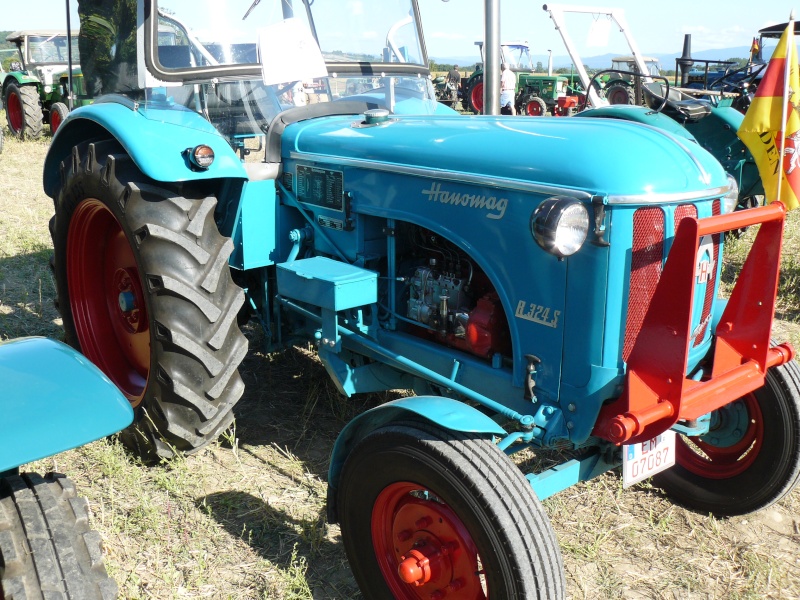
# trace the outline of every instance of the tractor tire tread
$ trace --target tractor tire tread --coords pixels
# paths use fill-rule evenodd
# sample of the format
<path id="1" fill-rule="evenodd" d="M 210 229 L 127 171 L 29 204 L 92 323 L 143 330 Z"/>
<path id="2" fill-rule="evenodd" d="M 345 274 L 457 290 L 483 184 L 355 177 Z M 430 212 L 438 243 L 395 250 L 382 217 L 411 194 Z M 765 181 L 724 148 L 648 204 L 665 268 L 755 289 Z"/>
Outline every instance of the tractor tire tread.
<path id="1" fill-rule="evenodd" d="M 117 584 L 108 576 L 103 563 L 101 535 L 89 528 L 88 501 L 77 496 L 72 482 L 60 474 L 50 473 L 43 477 L 33 472 L 0 479 L 0 564 L 4 564 L 4 570 L 0 570 L 0 597 L 4 594 L 5 600 L 49 600 L 54 597 L 69 600 L 111 600 L 118 596 Z"/>

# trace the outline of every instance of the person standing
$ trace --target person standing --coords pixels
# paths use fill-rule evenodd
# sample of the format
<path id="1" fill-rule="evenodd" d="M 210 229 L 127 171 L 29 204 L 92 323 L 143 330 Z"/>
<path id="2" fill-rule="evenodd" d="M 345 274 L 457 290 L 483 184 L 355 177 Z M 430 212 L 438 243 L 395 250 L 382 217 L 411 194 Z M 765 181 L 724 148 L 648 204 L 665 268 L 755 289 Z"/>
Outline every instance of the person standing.
<path id="1" fill-rule="evenodd" d="M 454 65 L 452 69 L 448 72 L 447 77 L 447 82 L 455 84 L 458 87 L 460 83 L 461 77 L 460 73 L 458 69 L 458 65 Z"/>
<path id="2" fill-rule="evenodd" d="M 516 76 L 510 69 L 508 63 L 503 63 L 502 66 L 500 104 L 501 110 L 506 107 L 509 108 L 512 115 L 516 115 L 516 110 L 514 105 L 516 85 Z"/>

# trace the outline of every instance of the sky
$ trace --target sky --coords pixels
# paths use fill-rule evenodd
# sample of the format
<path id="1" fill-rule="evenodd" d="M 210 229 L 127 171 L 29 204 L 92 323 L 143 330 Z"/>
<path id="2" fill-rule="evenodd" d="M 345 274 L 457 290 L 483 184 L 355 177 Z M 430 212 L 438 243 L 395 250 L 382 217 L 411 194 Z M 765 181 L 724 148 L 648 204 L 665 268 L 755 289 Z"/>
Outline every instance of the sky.
<path id="1" fill-rule="evenodd" d="M 660 3 L 646 3 L 639 0 L 612 0 L 609 4 L 584 0 L 580 5 L 622 8 L 629 26 L 643 54 L 677 53 L 682 49 L 684 33 L 692 33 L 692 51 L 749 46 L 759 28 L 787 21 L 795 1 L 800 8 L 800 0 L 725 0 L 724 4 L 719 0 L 670 0 Z M 483 19 L 486 0 L 419 0 L 428 53 L 432 57 L 438 58 L 479 56 L 474 42 L 483 39 Z M 554 56 L 567 54 L 564 45 L 547 13 L 542 10 L 543 0 L 499 0 L 501 13 L 501 40 L 528 40 L 533 55 L 546 55 L 550 49 Z M 65 28 L 65 0 L 0 0 L 0 29 Z M 627 53 L 627 46 L 619 33 L 613 30 L 607 46 L 586 46 L 587 38 L 592 19 L 590 15 L 570 15 L 567 22 L 567 29 L 582 56 Z M 227 0 L 233 4 L 240 3 L 245 10 L 252 0 Z M 72 0 L 73 10 L 77 0 Z"/>

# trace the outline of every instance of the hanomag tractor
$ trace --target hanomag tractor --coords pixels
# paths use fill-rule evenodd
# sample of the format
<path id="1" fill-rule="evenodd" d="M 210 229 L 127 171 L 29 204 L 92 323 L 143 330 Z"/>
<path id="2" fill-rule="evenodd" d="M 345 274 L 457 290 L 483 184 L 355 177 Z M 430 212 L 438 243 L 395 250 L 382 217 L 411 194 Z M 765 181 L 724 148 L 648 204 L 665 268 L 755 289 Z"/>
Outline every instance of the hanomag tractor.
<path id="1" fill-rule="evenodd" d="M 738 186 L 709 153 L 658 129 L 611 119 L 524 119 L 498 116 L 461 117 L 435 101 L 415 0 L 381 0 L 352 6 L 342 1 L 138 0 L 138 22 L 105 47 L 135 45 L 137 64 L 109 62 L 102 88 L 112 93 L 72 112 L 55 136 L 44 166 L 44 188 L 54 200 L 54 269 L 66 336 L 117 384 L 135 409 L 135 426 L 122 433 L 125 442 L 149 458 L 202 449 L 228 427 L 244 386 L 237 370 L 248 349 L 238 323 L 254 315 L 272 349 L 312 340 L 328 373 L 343 394 L 405 388 L 417 393 L 364 412 L 345 426 L 334 447 L 329 468 L 328 520 L 338 522 L 355 579 L 368 598 L 563 598 L 566 585 L 557 541 L 539 500 L 623 464 L 625 484 L 658 472 L 658 485 L 679 502 L 703 512 L 729 516 L 759 510 L 788 495 L 800 479 L 800 374 L 790 345 L 770 343 L 784 213 L 781 203 L 733 214 Z M 728 301 L 718 298 L 724 231 L 759 222 L 761 229 Z M 562 457 L 556 467 L 523 473 L 508 456 L 525 449 Z M 297 106 L 289 91 L 310 78 L 329 101 Z M 263 136 L 263 153 L 255 163 L 236 155 L 248 136 Z M 107 17 L 131 6 L 126 2 L 99 4 Z M 329 75 L 315 72 L 317 43 Z M 349 79 L 371 82 L 348 97 Z M 309 54 L 289 67 L 284 58 L 293 52 Z"/>

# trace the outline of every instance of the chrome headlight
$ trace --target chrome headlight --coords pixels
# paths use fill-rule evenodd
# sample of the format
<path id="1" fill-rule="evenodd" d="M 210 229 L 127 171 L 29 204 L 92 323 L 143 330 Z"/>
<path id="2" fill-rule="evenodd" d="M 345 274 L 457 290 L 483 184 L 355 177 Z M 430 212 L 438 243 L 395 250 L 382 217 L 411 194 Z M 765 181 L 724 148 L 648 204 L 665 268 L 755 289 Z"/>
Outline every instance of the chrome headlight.
<path id="1" fill-rule="evenodd" d="M 539 205 L 531 216 L 530 228 L 535 240 L 544 250 L 560 258 L 571 255 L 578 251 L 586 239 L 589 227 L 589 216 L 588 211 L 584 205 L 574 198 L 563 196 L 556 196 L 546 200 Z"/>
<path id="2" fill-rule="evenodd" d="M 730 188 L 728 192 L 722 197 L 722 213 L 725 214 L 733 212 L 737 207 L 739 200 L 739 189 L 737 181 L 731 174 L 727 174 L 727 176 Z"/>

